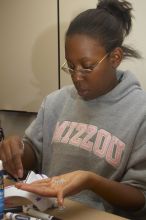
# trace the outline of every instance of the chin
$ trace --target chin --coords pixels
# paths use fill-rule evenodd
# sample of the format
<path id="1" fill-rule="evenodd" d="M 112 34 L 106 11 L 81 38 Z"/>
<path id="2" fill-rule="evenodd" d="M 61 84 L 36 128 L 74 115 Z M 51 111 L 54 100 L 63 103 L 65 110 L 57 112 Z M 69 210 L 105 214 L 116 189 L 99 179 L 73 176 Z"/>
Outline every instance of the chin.
<path id="1" fill-rule="evenodd" d="M 89 101 L 95 98 L 92 97 L 90 96 L 85 95 L 87 96 L 80 95 L 79 93 L 79 95 L 82 99 L 86 101 Z"/>
<path id="2" fill-rule="evenodd" d="M 82 99 L 86 101 L 89 101 L 94 100 L 100 96 L 97 95 L 95 96 L 81 96 Z"/>

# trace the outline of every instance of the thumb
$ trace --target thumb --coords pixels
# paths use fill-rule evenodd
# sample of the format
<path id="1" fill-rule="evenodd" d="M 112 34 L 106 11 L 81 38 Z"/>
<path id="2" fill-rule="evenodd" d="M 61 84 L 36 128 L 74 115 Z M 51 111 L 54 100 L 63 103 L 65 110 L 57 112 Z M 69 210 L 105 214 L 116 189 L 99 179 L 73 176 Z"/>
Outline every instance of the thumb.
<path id="1" fill-rule="evenodd" d="M 58 204 L 59 207 L 63 207 L 64 201 L 64 196 L 63 191 L 60 191 L 57 196 L 57 200 Z"/>

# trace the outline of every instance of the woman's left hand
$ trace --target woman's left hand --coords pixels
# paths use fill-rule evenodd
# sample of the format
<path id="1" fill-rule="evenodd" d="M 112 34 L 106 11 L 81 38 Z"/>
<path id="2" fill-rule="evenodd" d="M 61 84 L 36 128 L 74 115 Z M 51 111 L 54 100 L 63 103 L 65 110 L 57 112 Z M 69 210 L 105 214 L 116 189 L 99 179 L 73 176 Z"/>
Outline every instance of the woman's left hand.
<path id="1" fill-rule="evenodd" d="M 41 180 L 37 181 L 34 182 L 29 184 L 25 183 L 16 183 L 16 185 L 15 186 L 20 189 L 34 193 L 42 196 L 51 197 L 57 197 L 58 204 L 59 206 L 63 206 L 64 198 L 66 196 L 73 195 L 83 190 L 91 188 L 90 187 L 90 176 L 95 174 L 87 171 L 82 171 L 78 170 L 73 172 L 67 173 L 63 175 L 58 176 L 54 176 L 54 177 Z"/>

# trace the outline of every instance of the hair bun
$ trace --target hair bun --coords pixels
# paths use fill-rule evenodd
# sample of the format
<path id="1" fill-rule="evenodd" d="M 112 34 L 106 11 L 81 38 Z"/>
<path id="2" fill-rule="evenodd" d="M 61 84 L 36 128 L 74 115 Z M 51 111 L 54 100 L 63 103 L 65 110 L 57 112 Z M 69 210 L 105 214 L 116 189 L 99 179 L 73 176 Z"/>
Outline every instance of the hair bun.
<path id="1" fill-rule="evenodd" d="M 98 0 L 97 9 L 98 10 L 104 10 L 108 12 L 109 13 L 114 16 L 121 21 L 125 30 L 125 35 L 128 35 L 131 29 L 132 17 L 131 12 L 133 8 L 132 7 L 131 3 L 125 0 Z"/>

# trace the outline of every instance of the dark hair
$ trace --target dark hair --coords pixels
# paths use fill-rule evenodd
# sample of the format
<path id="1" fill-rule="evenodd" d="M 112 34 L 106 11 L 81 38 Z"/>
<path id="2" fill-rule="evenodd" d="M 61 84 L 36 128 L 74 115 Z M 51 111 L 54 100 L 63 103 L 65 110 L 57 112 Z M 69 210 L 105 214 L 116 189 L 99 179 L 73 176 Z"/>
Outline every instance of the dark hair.
<path id="1" fill-rule="evenodd" d="M 133 17 L 131 13 L 132 9 L 133 9 L 131 3 L 128 2 L 124 0 L 98 0 L 97 8 L 93 9 L 89 9 L 79 14 L 78 16 L 74 18 L 70 24 L 66 33 L 66 37 L 76 34 L 85 34 L 89 36 L 99 40 L 101 44 L 105 47 L 106 52 L 110 52 L 115 48 L 120 46 L 123 50 L 123 58 L 128 57 L 132 57 L 139 58 L 141 57 L 137 51 L 130 47 L 122 44 L 126 36 L 130 33 L 132 25 L 132 17 Z"/>

